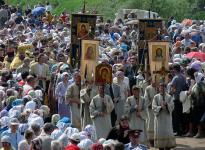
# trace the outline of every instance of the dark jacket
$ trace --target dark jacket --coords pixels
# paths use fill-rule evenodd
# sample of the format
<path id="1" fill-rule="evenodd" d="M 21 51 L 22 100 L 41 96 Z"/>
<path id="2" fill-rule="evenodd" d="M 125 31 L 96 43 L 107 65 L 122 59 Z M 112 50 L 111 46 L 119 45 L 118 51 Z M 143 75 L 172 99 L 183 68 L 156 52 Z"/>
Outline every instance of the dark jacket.
<path id="1" fill-rule="evenodd" d="M 129 138 L 128 133 L 129 128 L 125 129 L 121 128 L 118 124 L 118 126 L 113 127 L 109 133 L 107 137 L 107 141 L 108 139 L 119 140 L 117 141 L 124 143 L 122 144 L 126 144 L 130 142 Z M 125 135 L 127 136 L 124 136 Z"/>

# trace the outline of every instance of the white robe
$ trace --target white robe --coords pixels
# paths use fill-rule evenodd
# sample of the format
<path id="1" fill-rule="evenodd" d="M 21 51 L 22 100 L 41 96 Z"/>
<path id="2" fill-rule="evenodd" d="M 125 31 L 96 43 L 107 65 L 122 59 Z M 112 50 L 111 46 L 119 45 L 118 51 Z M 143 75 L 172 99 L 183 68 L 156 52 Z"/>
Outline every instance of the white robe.
<path id="1" fill-rule="evenodd" d="M 91 118 L 93 121 L 94 126 L 95 126 L 97 138 L 106 138 L 108 134 L 112 127 L 111 124 L 111 117 L 110 115 L 113 109 L 114 109 L 114 105 L 110 96 L 106 95 L 105 95 L 104 99 L 105 103 L 105 113 L 107 113 L 103 116 L 99 116 L 99 113 L 103 112 L 103 102 L 102 104 L 103 99 L 98 95 L 92 99 L 92 100 L 90 104 L 90 112 Z"/>
<path id="2" fill-rule="evenodd" d="M 141 87 L 140 94 L 142 96 L 144 96 L 145 90 L 146 88 L 149 84 L 149 82 L 145 80 L 144 80 L 140 82 L 139 85 Z"/>
<path id="3" fill-rule="evenodd" d="M 118 103 L 115 103 L 115 112 L 117 116 L 116 124 L 120 124 L 119 123 L 120 118 L 124 115 L 124 108 L 125 102 L 128 96 L 129 87 L 128 84 L 127 85 L 124 81 L 122 82 L 121 83 L 116 81 L 116 83 L 113 83 L 119 86 L 120 88 L 120 96 L 118 100 Z"/>
<path id="4" fill-rule="evenodd" d="M 150 140 L 154 140 L 154 116 L 152 108 L 152 102 L 155 95 L 157 94 L 155 88 L 151 85 L 150 85 L 145 89 L 145 92 L 144 96 L 147 109 L 146 112 L 147 110 L 147 121 L 146 119 L 147 125 L 148 139 Z"/>
<path id="5" fill-rule="evenodd" d="M 90 117 L 90 113 L 89 109 L 90 103 L 92 98 L 97 95 L 97 91 L 95 87 L 93 87 L 89 95 L 86 89 L 82 89 L 80 92 L 81 108 L 80 106 L 81 122 L 81 126 L 82 130 L 87 126 L 85 125 L 92 124 L 92 121 Z"/>
<path id="6" fill-rule="evenodd" d="M 80 130 L 81 128 L 80 112 L 80 105 L 79 105 L 75 103 L 70 103 L 69 99 L 70 99 L 74 98 L 79 100 L 80 103 L 80 90 L 78 86 L 74 83 L 70 85 L 67 90 L 66 95 L 66 99 L 70 106 L 71 114 L 71 121 L 72 125 Z"/>
<path id="7" fill-rule="evenodd" d="M 139 102 L 133 97 L 135 96 L 131 96 L 127 98 L 125 105 L 125 113 L 129 118 L 130 119 L 129 124 L 130 129 L 138 129 L 143 131 L 140 135 L 140 143 L 144 144 L 145 145 L 149 146 L 148 143 L 147 137 L 146 122 L 146 117 L 147 119 L 146 112 L 146 107 L 144 98 L 140 97 Z M 140 111 L 140 116 L 139 118 L 136 114 L 136 109 L 139 109 Z M 132 110 L 133 108 L 133 112 Z"/>
<path id="8" fill-rule="evenodd" d="M 174 105 L 172 97 L 168 94 L 165 95 L 165 102 L 167 102 L 167 108 L 166 110 L 162 109 L 161 104 L 162 101 L 163 103 L 163 96 L 160 94 L 156 94 L 158 95 L 155 95 L 153 100 L 152 107 L 155 116 L 154 121 L 154 147 L 159 148 L 171 148 L 176 146 L 176 141 L 173 133 L 172 122 L 172 112 L 174 108 Z"/>

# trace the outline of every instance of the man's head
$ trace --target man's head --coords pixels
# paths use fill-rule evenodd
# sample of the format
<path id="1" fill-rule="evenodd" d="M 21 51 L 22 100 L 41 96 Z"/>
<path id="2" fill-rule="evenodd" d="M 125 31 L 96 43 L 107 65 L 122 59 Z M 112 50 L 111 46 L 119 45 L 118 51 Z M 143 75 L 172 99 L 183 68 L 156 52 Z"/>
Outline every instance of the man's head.
<path id="1" fill-rule="evenodd" d="M 179 64 L 175 63 L 173 66 L 173 69 L 174 73 L 179 73 L 181 70 L 181 68 Z"/>
<path id="2" fill-rule="evenodd" d="M 51 135 L 51 134 L 54 130 L 55 128 L 53 124 L 51 123 L 46 123 L 45 125 L 44 123 L 43 130 L 46 134 Z"/>
<path id="3" fill-rule="evenodd" d="M 19 122 L 17 118 L 12 118 L 10 122 L 10 128 L 12 133 L 16 133 L 16 131 L 17 131 L 19 126 Z"/>
<path id="4" fill-rule="evenodd" d="M 34 123 L 34 124 L 31 125 L 31 128 L 35 135 L 35 136 L 39 136 L 41 131 L 41 129 L 39 125 Z"/>
<path id="5" fill-rule="evenodd" d="M 128 133 L 130 141 L 132 144 L 139 144 L 140 131 L 141 132 L 143 131 L 140 130 L 130 130 Z"/>
<path id="6" fill-rule="evenodd" d="M 103 97 L 104 95 L 104 90 L 105 90 L 103 85 L 102 85 L 98 87 L 99 95 Z"/>
<path id="7" fill-rule="evenodd" d="M 38 62 L 42 64 L 43 62 L 44 64 L 44 54 L 42 53 L 38 55 Z"/>
<path id="8" fill-rule="evenodd" d="M 160 83 L 159 90 L 160 94 L 163 94 L 165 91 L 166 85 L 164 83 Z"/>
<path id="9" fill-rule="evenodd" d="M 141 88 L 137 86 L 133 86 L 132 89 L 133 96 L 137 98 L 139 97 L 140 89 Z"/>
<path id="10" fill-rule="evenodd" d="M 25 66 L 29 66 L 30 64 L 30 59 L 29 58 L 25 58 L 23 62 Z"/>
<path id="11" fill-rule="evenodd" d="M 31 130 L 26 130 L 24 136 L 26 140 L 31 141 L 34 137 L 34 132 Z"/>
<path id="12" fill-rule="evenodd" d="M 130 64 L 133 66 L 137 65 L 137 58 L 134 56 L 132 56 L 130 60 Z"/>
<path id="13" fill-rule="evenodd" d="M 42 62 L 48 64 L 49 61 L 49 57 L 46 55 L 44 55 L 44 62 Z"/>
<path id="14" fill-rule="evenodd" d="M 73 75 L 74 80 L 77 85 L 81 85 L 81 76 L 79 72 L 74 73 L 74 77 Z"/>
<path id="15" fill-rule="evenodd" d="M 86 80 L 85 83 L 85 87 L 89 90 L 91 90 L 94 84 L 94 81 L 92 80 L 90 81 Z"/>

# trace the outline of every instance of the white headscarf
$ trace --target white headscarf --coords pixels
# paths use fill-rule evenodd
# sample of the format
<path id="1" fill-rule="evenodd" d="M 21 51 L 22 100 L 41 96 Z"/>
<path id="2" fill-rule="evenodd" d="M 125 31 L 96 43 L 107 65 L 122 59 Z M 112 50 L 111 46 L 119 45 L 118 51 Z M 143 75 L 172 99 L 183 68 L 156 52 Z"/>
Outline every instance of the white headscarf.
<path id="1" fill-rule="evenodd" d="M 30 114 L 29 118 L 28 119 L 28 123 L 30 127 L 32 124 L 37 124 L 41 127 L 43 127 L 44 123 L 44 121 L 42 117 L 36 114 Z"/>
<path id="2" fill-rule="evenodd" d="M 55 129 L 51 134 L 51 138 L 55 140 L 57 140 L 63 133 L 61 130 L 57 129 Z"/>
<path id="3" fill-rule="evenodd" d="M 90 148 L 93 143 L 90 139 L 85 139 L 81 141 L 78 145 L 78 147 L 82 150 L 90 150 Z"/>
<path id="4" fill-rule="evenodd" d="M 65 131 L 66 135 L 70 138 L 72 134 L 77 133 L 79 133 L 79 130 L 77 128 L 67 127 Z"/>
<path id="5" fill-rule="evenodd" d="M 36 106 L 36 102 L 32 101 L 30 101 L 26 103 L 25 108 L 25 109 L 29 109 L 33 111 L 35 110 Z"/>
<path id="6" fill-rule="evenodd" d="M 84 131 L 86 131 L 88 135 L 89 137 L 90 135 L 91 140 L 95 142 L 97 140 L 95 127 L 92 125 L 87 125 L 84 129 Z"/>
<path id="7" fill-rule="evenodd" d="M 37 99 L 43 100 L 43 94 L 41 90 L 35 90 L 35 95 Z"/>
<path id="8" fill-rule="evenodd" d="M 5 116 L 0 119 L 1 127 L 5 127 L 9 126 L 10 122 L 10 118 L 6 116 Z"/>

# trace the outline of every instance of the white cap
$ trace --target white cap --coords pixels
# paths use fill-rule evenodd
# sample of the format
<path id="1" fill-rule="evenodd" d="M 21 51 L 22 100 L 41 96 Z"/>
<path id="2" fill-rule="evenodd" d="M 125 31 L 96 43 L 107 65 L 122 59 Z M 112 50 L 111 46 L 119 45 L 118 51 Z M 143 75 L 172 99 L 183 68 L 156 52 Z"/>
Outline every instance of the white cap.
<path id="1" fill-rule="evenodd" d="M 80 134 L 78 133 L 74 133 L 74 135 L 73 133 L 69 139 L 75 141 L 76 142 L 80 142 Z"/>

